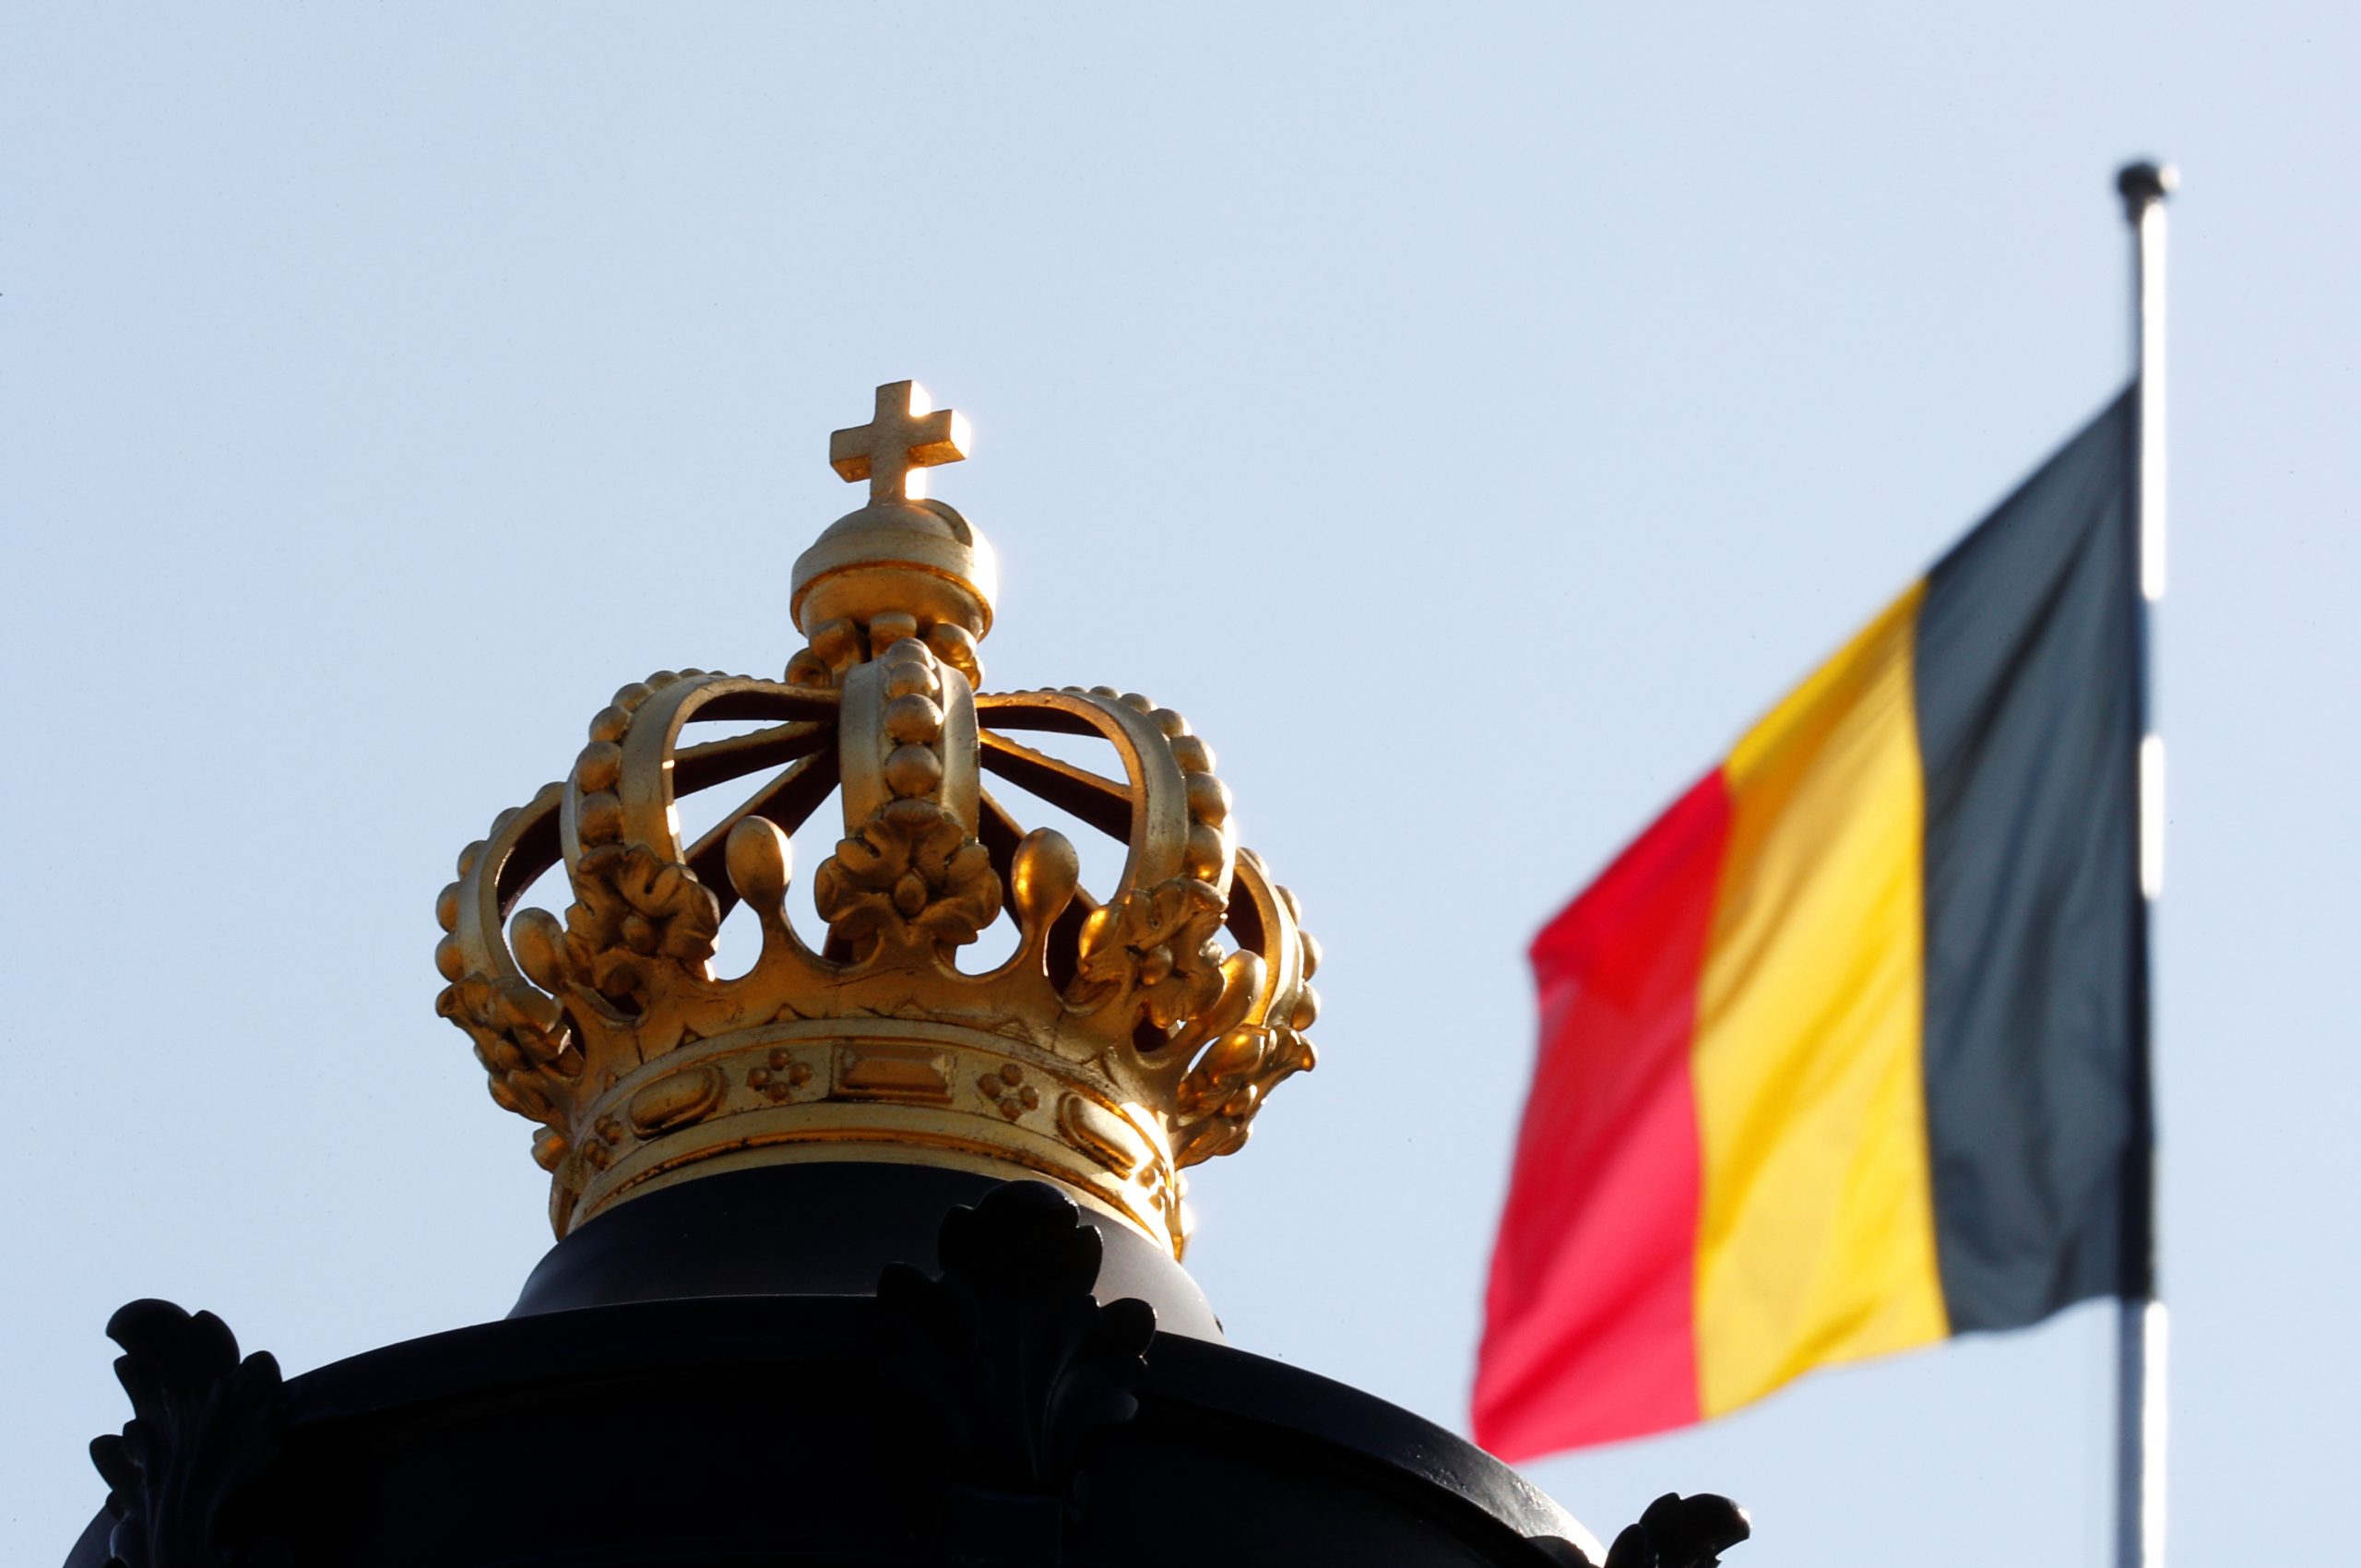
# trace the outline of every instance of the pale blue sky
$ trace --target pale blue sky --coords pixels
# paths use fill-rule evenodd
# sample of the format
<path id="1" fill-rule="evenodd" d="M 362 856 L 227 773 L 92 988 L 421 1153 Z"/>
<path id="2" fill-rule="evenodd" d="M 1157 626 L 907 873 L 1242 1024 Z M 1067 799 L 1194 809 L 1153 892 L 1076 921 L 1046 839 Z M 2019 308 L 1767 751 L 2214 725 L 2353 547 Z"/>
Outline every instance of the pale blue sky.
<path id="1" fill-rule="evenodd" d="M 1530 1048 L 1525 939 L 1761 709 L 2112 393 L 2125 373 L 2125 244 L 2111 171 L 2149 150 L 2176 158 L 2173 593 L 2159 624 L 2174 843 L 2160 958 L 2165 1275 L 2175 1304 L 2173 1554 L 2183 1564 L 2316 1555 L 2355 1469 L 2352 1163 L 2356 742 L 2354 201 L 2361 15 L 2349 6 L 1923 6 L 988 7 L 17 6 L 0 49 L 0 481 L 15 733 L 0 810 L 21 836 L 0 928 L 12 1134 L 0 1144 L 0 1558 L 56 1561 L 103 1493 L 83 1445 L 124 1419 L 101 1324 L 144 1293 L 212 1309 L 292 1370 L 503 1312 L 548 1237 L 525 1124 L 493 1108 L 463 1037 L 433 1016 L 432 901 L 458 848 L 567 763 L 608 692 L 658 667 L 779 668 L 789 561 L 853 496 L 824 466 L 827 430 L 865 418 L 875 382 L 915 375 L 974 421 L 978 455 L 935 484 L 998 544 L 1007 586 L 985 659 L 992 685 L 1111 683 L 1180 707 L 1217 748 L 1248 837 L 1299 890 L 1327 952 L 1320 1072 L 1284 1087 L 1245 1152 L 1202 1172 L 1194 1268 L 1240 1343 L 1461 1424 L 1485 1254 Z M 1707 1430 L 1536 1465 L 1530 1473 L 1602 1534 L 1667 1488 L 1738 1495 L 1760 1528 L 1734 1564 L 2090 1564 L 2104 1560 L 2108 1381 L 2100 1313 L 1822 1378 Z"/>

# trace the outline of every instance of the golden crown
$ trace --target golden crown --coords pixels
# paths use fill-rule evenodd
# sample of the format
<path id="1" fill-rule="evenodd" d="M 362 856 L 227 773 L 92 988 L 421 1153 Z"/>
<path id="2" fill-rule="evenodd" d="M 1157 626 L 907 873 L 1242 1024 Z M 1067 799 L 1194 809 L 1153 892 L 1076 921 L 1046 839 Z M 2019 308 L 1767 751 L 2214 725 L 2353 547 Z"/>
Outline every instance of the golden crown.
<path id="1" fill-rule="evenodd" d="M 833 524 L 794 564 L 789 609 L 807 642 L 777 681 L 688 670 L 626 684 L 597 716 L 569 777 L 498 816 L 438 899 L 440 1012 L 471 1035 L 498 1103 L 540 1123 L 533 1154 L 552 1175 L 552 1223 L 561 1236 L 607 1206 L 698 1174 L 795 1160 L 862 1158 L 1044 1174 L 1180 1253 L 1185 1231 L 1180 1170 L 1240 1146 L 1268 1089 L 1313 1063 L 1315 943 L 1299 929 L 1296 901 L 1236 839 L 1212 753 L 1176 712 L 1105 686 L 977 695 L 996 576 L 991 550 L 955 510 L 923 497 L 923 469 L 967 456 L 966 424 L 907 381 L 880 387 L 872 422 L 832 434 L 830 463 L 846 481 L 870 480 L 870 504 Z M 982 783 L 987 773 L 1127 845 L 1121 881 L 1102 901 L 1082 887 L 1076 849 L 1057 830 L 1026 827 Z M 834 793 L 842 798 L 844 835 L 812 880 L 827 939 L 815 952 L 788 921 L 789 836 Z M 717 979 L 711 962 L 722 917 L 742 898 L 761 924 L 761 955 L 744 976 Z M 1123 777 L 1106 777 L 1011 738 L 1030 731 L 1097 738 L 1112 745 Z M 677 800 L 766 774 L 712 829 L 684 844 Z M 955 958 L 1007 906 L 1017 930 L 1014 954 L 985 972 L 962 972 Z M 575 900 L 564 918 L 515 905 L 562 857 Z M 688 727 L 719 720 L 757 727 L 698 743 Z"/>

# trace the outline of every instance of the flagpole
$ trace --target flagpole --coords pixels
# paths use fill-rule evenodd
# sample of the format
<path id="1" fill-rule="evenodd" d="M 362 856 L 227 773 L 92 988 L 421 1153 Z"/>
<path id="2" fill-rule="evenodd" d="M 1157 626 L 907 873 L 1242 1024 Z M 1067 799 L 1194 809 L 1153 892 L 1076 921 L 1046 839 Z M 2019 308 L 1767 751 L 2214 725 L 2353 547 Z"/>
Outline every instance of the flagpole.
<path id="1" fill-rule="evenodd" d="M 2117 1414 L 2116 1568 L 2162 1568 L 2165 1518 L 2166 1313 L 2156 1280 L 2154 1259 L 2154 1143 L 2146 1062 L 2150 1040 L 2150 979 L 2154 903 L 2161 891 L 2163 862 L 2163 748 L 2153 726 L 2149 692 L 2148 608 L 2162 599 L 2165 577 L 2165 199 L 2178 181 L 2172 167 L 2142 160 L 2121 168 L 2117 180 L 2133 237 L 2133 350 L 2138 399 L 2134 481 L 2141 606 L 2139 639 L 2141 739 L 2137 770 L 2141 943 L 2136 994 L 2140 1081 L 2134 1087 L 2141 1111 L 2128 1186 L 2126 1289 L 2118 1301 Z"/>

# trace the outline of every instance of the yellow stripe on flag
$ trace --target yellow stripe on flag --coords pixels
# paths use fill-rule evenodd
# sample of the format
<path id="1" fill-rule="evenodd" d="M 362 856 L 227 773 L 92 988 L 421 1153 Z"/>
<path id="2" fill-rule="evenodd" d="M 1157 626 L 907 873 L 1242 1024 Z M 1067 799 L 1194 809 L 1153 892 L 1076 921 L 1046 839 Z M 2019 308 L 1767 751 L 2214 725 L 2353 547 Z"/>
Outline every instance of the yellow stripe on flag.
<path id="1" fill-rule="evenodd" d="M 1811 1368 L 1925 1344 L 1948 1333 L 1936 1260 L 1922 1079 L 1922 837 L 1924 794 L 1913 701 L 1913 637 L 1924 585 L 1915 586 L 1742 739 L 1724 766 L 1731 809 L 1727 844 L 1701 981 L 1693 1060 L 1703 1169 L 1694 1303 L 1703 1411 L 1714 1416 L 1761 1396 Z"/>

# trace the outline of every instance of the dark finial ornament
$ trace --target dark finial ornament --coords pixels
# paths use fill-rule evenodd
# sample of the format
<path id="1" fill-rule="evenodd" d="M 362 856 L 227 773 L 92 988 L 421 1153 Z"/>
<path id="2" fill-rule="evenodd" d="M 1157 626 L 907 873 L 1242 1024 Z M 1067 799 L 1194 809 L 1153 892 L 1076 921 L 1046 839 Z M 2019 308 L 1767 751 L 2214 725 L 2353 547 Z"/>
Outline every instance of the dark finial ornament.
<path id="1" fill-rule="evenodd" d="M 1005 1538 L 1012 1524 L 1052 1562 L 1069 1507 L 1078 1502 L 1078 1467 L 1084 1445 L 1096 1432 L 1131 1420 L 1157 1318 L 1148 1302 L 1128 1298 L 1101 1305 L 1091 1294 L 1101 1266 L 1102 1241 L 1071 1200 L 1043 1183 L 1019 1181 L 996 1189 L 974 1207 L 953 1207 L 939 1234 L 940 1278 L 901 1263 L 888 1265 L 879 1279 L 880 1374 L 918 1418 L 916 1438 L 933 1446 L 952 1491 L 944 1523 L 955 1550 L 962 1537 Z"/>
<path id="2" fill-rule="evenodd" d="M 278 1455 L 286 1406 L 278 1362 L 266 1351 L 241 1359 L 235 1336 L 219 1317 L 158 1300 L 138 1300 L 119 1309 L 105 1331 L 125 1351 L 113 1364 L 135 1412 L 119 1435 L 102 1435 L 90 1444 L 93 1462 L 111 1489 L 104 1506 L 114 1523 L 109 1536 L 107 1568 L 270 1568 L 292 1562 L 285 1546 L 258 1533 L 240 1510 L 243 1496 Z"/>
<path id="3" fill-rule="evenodd" d="M 1638 1522 L 1623 1529 L 1611 1545 L 1605 1568 L 1711 1568 L 1721 1560 L 1718 1554 L 1750 1538 L 1750 1525 L 1744 1510 L 1726 1497 L 1698 1493 L 1686 1498 L 1668 1492 L 1649 1504 Z"/>
<path id="4" fill-rule="evenodd" d="M 2136 224 L 2148 208 L 2164 201 L 2177 189 L 2179 183 L 2178 171 L 2173 166 L 2146 159 L 2124 165 L 2117 173 L 2117 188 L 2125 204 L 2127 218 Z"/>

